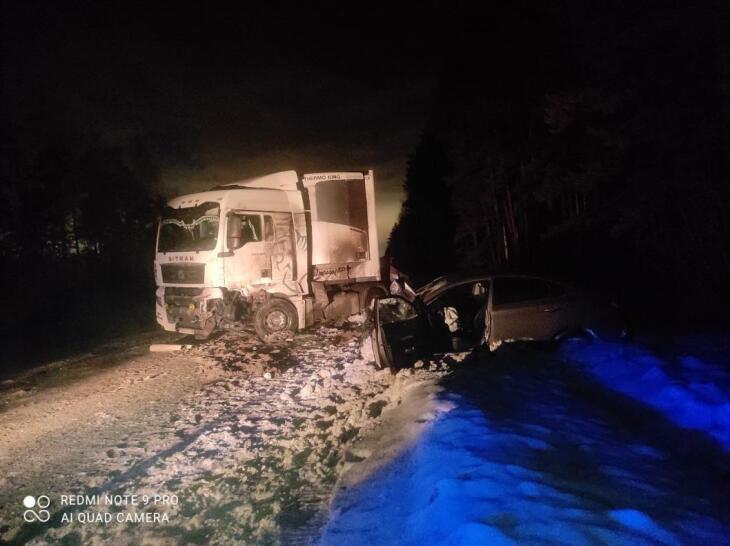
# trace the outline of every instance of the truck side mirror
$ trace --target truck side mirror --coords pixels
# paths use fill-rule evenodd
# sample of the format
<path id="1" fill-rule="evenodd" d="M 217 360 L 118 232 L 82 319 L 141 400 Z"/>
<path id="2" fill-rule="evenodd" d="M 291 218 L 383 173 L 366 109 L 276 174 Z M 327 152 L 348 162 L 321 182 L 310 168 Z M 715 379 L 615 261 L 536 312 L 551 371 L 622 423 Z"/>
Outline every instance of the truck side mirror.
<path id="1" fill-rule="evenodd" d="M 242 222 L 240 216 L 233 214 L 228 215 L 227 236 L 227 250 L 236 250 L 242 246 Z"/>

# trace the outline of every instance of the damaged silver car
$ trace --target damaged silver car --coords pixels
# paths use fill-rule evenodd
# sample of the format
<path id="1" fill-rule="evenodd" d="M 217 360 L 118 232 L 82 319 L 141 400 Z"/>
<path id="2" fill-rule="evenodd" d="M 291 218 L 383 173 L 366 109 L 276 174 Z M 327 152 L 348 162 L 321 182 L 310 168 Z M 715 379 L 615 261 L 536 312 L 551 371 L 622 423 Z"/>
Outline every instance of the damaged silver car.
<path id="1" fill-rule="evenodd" d="M 503 343 L 522 340 L 549 341 L 573 336 L 594 337 L 611 340 L 626 336 L 626 325 L 617 306 L 601 302 L 590 295 L 566 284 L 557 281 L 525 275 L 488 275 L 480 276 L 440 277 L 415 291 L 402 281 L 391 284 L 391 296 L 375 301 L 373 339 L 376 361 L 382 367 L 400 368 L 408 365 L 417 359 L 435 353 L 468 350 L 483 345 L 493 352 Z"/>

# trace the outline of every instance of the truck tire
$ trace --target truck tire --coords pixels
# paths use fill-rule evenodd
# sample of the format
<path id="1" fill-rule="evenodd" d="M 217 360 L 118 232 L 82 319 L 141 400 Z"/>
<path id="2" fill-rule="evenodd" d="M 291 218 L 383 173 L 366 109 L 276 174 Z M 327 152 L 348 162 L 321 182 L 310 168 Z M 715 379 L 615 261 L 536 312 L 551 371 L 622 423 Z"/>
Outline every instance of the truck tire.
<path id="1" fill-rule="evenodd" d="M 281 341 L 293 337 L 297 329 L 298 317 L 297 312 L 292 304 L 282 299 L 273 298 L 258 308 L 254 316 L 254 327 L 257 334 L 262 341 L 266 343 L 277 341 Z"/>

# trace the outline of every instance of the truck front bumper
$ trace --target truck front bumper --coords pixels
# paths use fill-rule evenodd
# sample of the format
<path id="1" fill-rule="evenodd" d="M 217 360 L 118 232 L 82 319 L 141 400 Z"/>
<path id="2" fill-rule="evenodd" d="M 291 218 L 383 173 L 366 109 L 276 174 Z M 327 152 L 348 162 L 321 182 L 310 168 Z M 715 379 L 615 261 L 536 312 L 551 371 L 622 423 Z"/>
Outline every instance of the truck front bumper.
<path id="1" fill-rule="evenodd" d="M 219 319 L 218 313 L 219 307 L 218 302 L 222 301 L 223 295 L 222 289 L 205 287 L 201 288 L 183 287 L 158 287 L 156 294 L 156 320 L 165 330 L 206 337 L 214 330 Z"/>

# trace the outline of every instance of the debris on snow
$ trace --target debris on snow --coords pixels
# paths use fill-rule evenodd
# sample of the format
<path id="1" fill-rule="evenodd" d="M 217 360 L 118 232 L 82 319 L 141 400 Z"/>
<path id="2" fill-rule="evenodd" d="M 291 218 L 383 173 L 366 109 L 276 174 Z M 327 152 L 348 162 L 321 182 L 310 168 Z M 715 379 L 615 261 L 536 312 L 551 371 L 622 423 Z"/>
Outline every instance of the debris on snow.
<path id="1" fill-rule="evenodd" d="M 154 508 L 169 519 L 169 524 L 149 526 L 70 524 L 40 529 L 35 541 L 120 542 L 149 543 L 171 541 L 218 544 L 288 541 L 287 537 L 312 533 L 323 521 L 331 495 L 343 471 L 359 464 L 366 470 L 377 457 L 358 445 L 362 437 L 376 437 L 381 424 L 392 419 L 390 408 L 404 406 L 414 384 L 423 381 L 425 375 L 393 374 L 375 367 L 370 339 L 353 326 L 358 319 L 340 328 L 323 327 L 297 336 L 292 342 L 264 346 L 251 334 L 232 331 L 176 352 L 151 353 L 107 371 L 101 369 L 77 383 L 71 391 L 56 389 L 42 395 L 52 398 L 43 417 L 24 410 L 0 415 L 0 442 L 12 447 L 12 452 L 0 453 L 0 463 L 7 473 L 0 485 L 0 504 L 11 505 L 19 492 L 42 490 L 53 499 L 70 492 L 177 495 L 180 504 Z M 11 540 L 24 525 L 21 515 L 10 520 L 0 539 Z M 69 450 L 49 457 L 50 445 L 70 445 Z M 24 423 L 31 421 L 34 437 L 24 435 Z M 399 442 L 392 440 L 391 453 Z"/>
<path id="2" fill-rule="evenodd" d="M 353 315 L 352 315 L 347 318 L 347 322 L 348 322 L 353 325 L 357 325 L 358 326 L 364 324 L 367 320 L 367 316 L 365 312 Z"/>
<path id="3" fill-rule="evenodd" d="M 191 345 L 173 344 L 152 344 L 148 347 L 150 352 L 171 352 L 178 351 L 191 348 Z"/>

